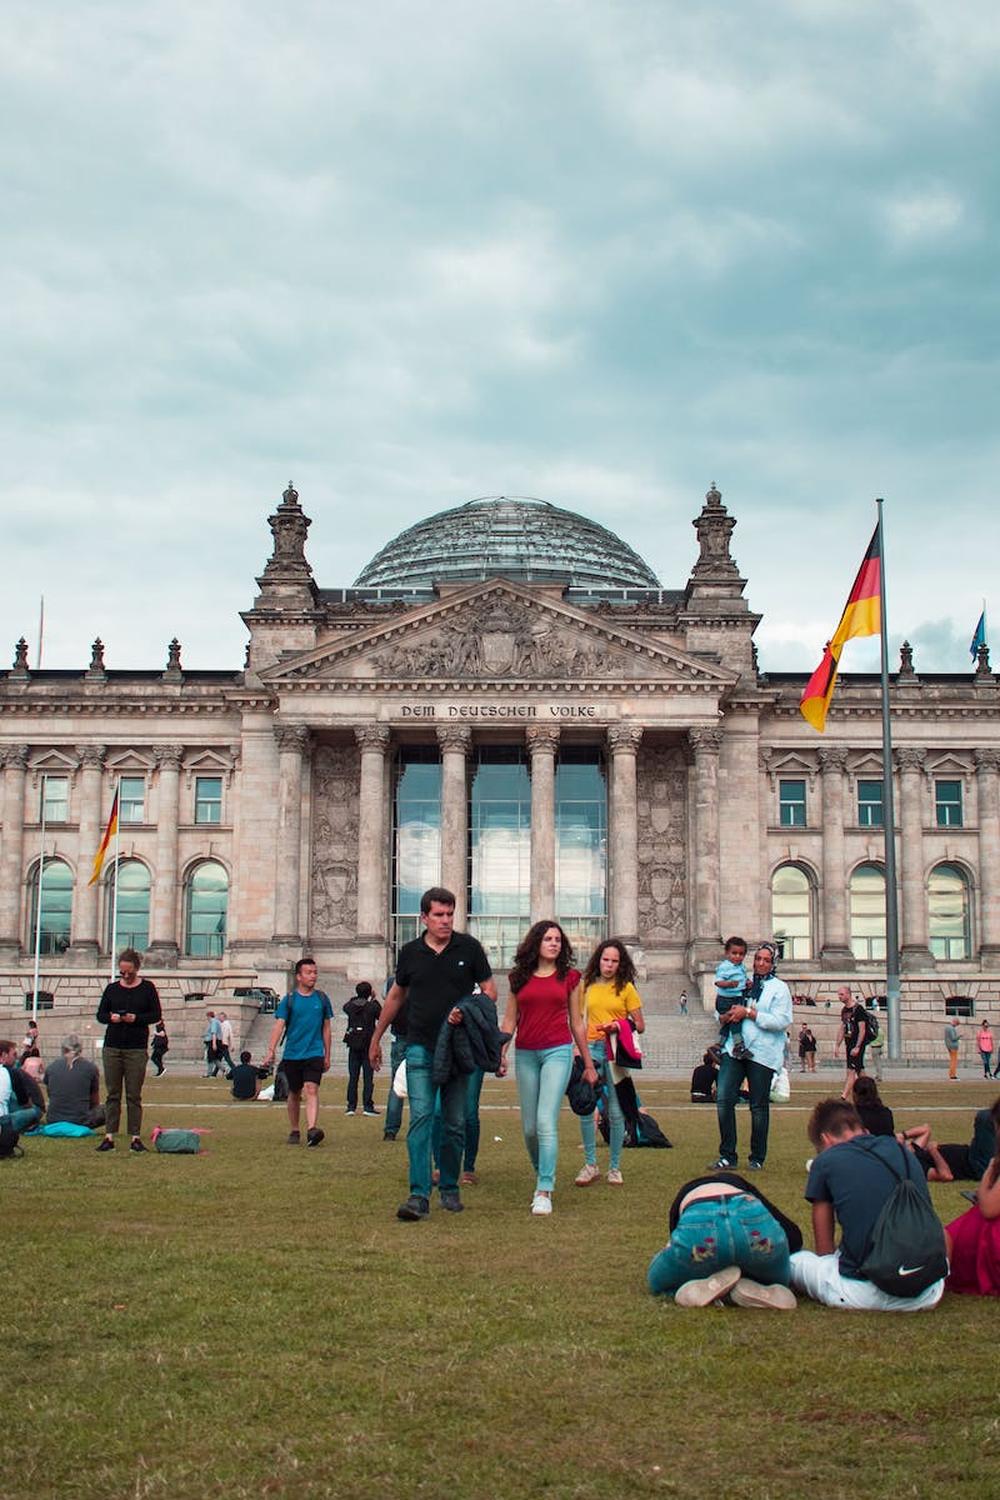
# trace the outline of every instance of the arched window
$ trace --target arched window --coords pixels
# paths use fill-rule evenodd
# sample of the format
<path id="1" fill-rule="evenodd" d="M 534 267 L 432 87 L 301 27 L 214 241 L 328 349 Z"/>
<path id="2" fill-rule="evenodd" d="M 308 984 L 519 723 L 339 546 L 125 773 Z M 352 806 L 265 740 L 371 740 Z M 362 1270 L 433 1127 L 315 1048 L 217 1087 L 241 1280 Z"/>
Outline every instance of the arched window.
<path id="1" fill-rule="evenodd" d="M 186 907 L 186 936 L 185 951 L 188 956 L 203 957 L 220 957 L 225 949 L 229 882 L 227 872 L 221 864 L 215 861 L 205 861 L 195 868 L 188 881 Z"/>
<path id="2" fill-rule="evenodd" d="M 70 944 L 73 889 L 73 875 L 68 865 L 62 860 L 46 859 L 43 866 L 41 884 L 40 953 L 45 954 L 62 954 Z M 39 870 L 36 865 L 31 881 L 29 948 L 34 949 L 39 906 Z"/>
<path id="3" fill-rule="evenodd" d="M 968 959 L 971 955 L 970 893 L 968 881 L 963 871 L 953 864 L 941 863 L 931 870 L 928 882 L 928 932 L 930 949 L 935 958 L 949 960 Z"/>
<path id="4" fill-rule="evenodd" d="M 774 871 L 771 883 L 771 927 L 774 938 L 781 944 L 783 957 L 787 959 L 805 960 L 813 957 L 812 889 L 808 875 L 799 865 L 785 864 Z"/>
<path id="5" fill-rule="evenodd" d="M 150 901 L 150 876 L 147 867 L 138 860 L 120 860 L 118 871 L 117 892 L 117 927 L 114 927 L 115 886 L 113 865 L 108 879 L 107 924 L 107 944 L 109 952 L 113 944 L 119 950 L 129 946 L 141 953 L 147 949 L 149 941 Z"/>
<path id="6" fill-rule="evenodd" d="M 854 871 L 850 880 L 850 945 L 854 957 L 861 960 L 877 960 L 886 958 L 885 877 L 882 867 L 874 864 L 863 864 Z"/>

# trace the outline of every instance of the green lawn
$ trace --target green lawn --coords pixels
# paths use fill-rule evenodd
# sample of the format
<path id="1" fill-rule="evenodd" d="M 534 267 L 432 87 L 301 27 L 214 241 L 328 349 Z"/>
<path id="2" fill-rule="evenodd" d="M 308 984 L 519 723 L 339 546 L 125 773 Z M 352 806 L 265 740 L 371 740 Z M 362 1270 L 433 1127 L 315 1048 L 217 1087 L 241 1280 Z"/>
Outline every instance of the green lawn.
<path id="1" fill-rule="evenodd" d="M 0 1379 L 8 1439 L 0 1489 L 6 1500 L 51 1497 L 358 1496 L 499 1497 L 732 1496 L 995 1496 L 1000 1488 L 1000 1415 L 996 1404 L 998 1304 L 951 1297 L 926 1316 L 845 1315 L 804 1304 L 792 1315 L 724 1308 L 687 1312 L 649 1298 L 643 1282 L 647 1262 L 666 1239 L 666 1210 L 679 1183 L 702 1170 L 717 1148 L 713 1110 L 687 1106 L 681 1084 L 648 1082 L 643 1099 L 675 1142 L 675 1150 L 625 1152 L 625 1189 L 572 1187 L 581 1158 L 575 1119 L 565 1111 L 556 1211 L 550 1220 L 529 1217 L 531 1182 L 510 1083 L 486 1082 L 479 1186 L 466 1190 L 467 1213 L 403 1225 L 393 1215 L 406 1190 L 404 1142 L 383 1143 L 380 1120 L 342 1117 L 342 1079 L 324 1086 L 326 1142 L 317 1150 L 287 1148 L 283 1106 L 214 1107 L 229 1098 L 223 1082 L 169 1076 L 146 1084 L 147 1123 L 210 1126 L 205 1157 L 96 1155 L 93 1142 L 27 1141 L 24 1160 L 0 1163 L 7 1289 L 4 1375 Z M 805 1110 L 830 1087 L 793 1081 L 793 1103 L 772 1113 L 772 1153 L 761 1186 L 804 1225 Z M 900 1124 L 931 1117 L 941 1139 L 968 1139 L 973 1111 L 993 1095 L 973 1082 L 885 1086 Z M 935 1201 L 946 1221 L 965 1207 L 955 1187 L 935 1188 Z"/>

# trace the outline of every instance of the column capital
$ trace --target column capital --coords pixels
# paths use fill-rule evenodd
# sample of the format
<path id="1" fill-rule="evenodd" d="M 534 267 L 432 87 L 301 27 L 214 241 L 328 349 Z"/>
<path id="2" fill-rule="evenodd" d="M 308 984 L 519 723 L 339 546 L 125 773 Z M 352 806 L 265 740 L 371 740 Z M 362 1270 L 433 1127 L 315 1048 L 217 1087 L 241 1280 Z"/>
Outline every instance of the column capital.
<path id="1" fill-rule="evenodd" d="M 974 761 L 977 772 L 986 773 L 1000 770 L 1000 749 L 986 747 L 974 749 Z"/>
<path id="2" fill-rule="evenodd" d="M 108 747 L 101 745 L 85 745 L 76 747 L 83 769 L 103 769 Z"/>
<path id="3" fill-rule="evenodd" d="M 700 754 L 718 755 L 721 749 L 723 738 L 723 730 L 718 727 L 696 727 L 688 730 L 688 741 L 695 754 Z"/>
<path id="4" fill-rule="evenodd" d="M 390 737 L 389 727 L 381 724 L 369 724 L 355 727 L 354 732 L 356 741 L 362 751 L 374 750 L 383 753 L 388 745 Z"/>
<path id="5" fill-rule="evenodd" d="M 30 752 L 30 747 L 26 744 L 7 746 L 0 754 L 0 765 L 6 768 L 23 770 L 27 770 Z"/>
<path id="6" fill-rule="evenodd" d="M 613 755 L 624 754 L 637 754 L 643 736 L 643 727 L 627 722 L 611 725 L 607 731 L 607 739 Z"/>
<path id="7" fill-rule="evenodd" d="M 442 751 L 460 751 L 466 755 L 471 747 L 472 732 L 469 726 L 458 724 L 437 725 L 435 732 L 438 744 Z"/>
<path id="8" fill-rule="evenodd" d="M 538 725 L 529 727 L 525 730 L 527 745 L 533 757 L 535 753 L 555 753 L 558 749 L 560 741 L 560 730 L 558 726 Z"/>
<path id="9" fill-rule="evenodd" d="M 179 744 L 154 747 L 153 754 L 156 765 L 161 770 L 179 770 L 186 746 Z"/>
<path id="10" fill-rule="evenodd" d="M 848 752 L 846 748 L 838 747 L 821 747 L 818 751 L 818 758 L 820 770 L 824 776 L 837 773 L 845 773 L 848 768 Z"/>
<path id="11" fill-rule="evenodd" d="M 897 767 L 901 773 L 910 772 L 921 772 L 925 769 L 927 752 L 924 748 L 913 746 L 895 747 L 894 754 Z"/>
<path id="12" fill-rule="evenodd" d="M 280 752 L 296 752 L 304 756 L 308 750 L 310 744 L 311 734 L 309 727 L 301 723 L 285 723 L 279 722 L 274 725 L 274 733 Z"/>

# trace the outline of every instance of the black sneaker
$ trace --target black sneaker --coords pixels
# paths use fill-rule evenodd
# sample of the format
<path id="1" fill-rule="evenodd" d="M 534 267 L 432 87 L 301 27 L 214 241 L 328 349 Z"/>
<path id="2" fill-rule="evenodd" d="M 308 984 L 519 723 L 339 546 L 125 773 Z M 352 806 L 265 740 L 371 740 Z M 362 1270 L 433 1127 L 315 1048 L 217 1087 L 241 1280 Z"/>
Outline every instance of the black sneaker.
<path id="1" fill-rule="evenodd" d="M 287 1139 L 287 1144 L 291 1146 L 298 1146 L 300 1143 L 300 1133 L 297 1129 L 289 1132 Z"/>
<path id="2" fill-rule="evenodd" d="M 735 1170 L 738 1164 L 736 1160 L 727 1158 L 720 1156 L 717 1160 L 710 1164 L 706 1170 L 710 1171 Z"/>
<path id="3" fill-rule="evenodd" d="M 396 1215 L 398 1219 L 406 1221 L 417 1221 L 427 1218 L 430 1212 L 428 1199 L 422 1196 L 411 1194 L 404 1203 L 399 1206 Z"/>
<path id="4" fill-rule="evenodd" d="M 394 1130 L 385 1130 L 383 1136 L 383 1141 L 395 1141 L 397 1138 L 397 1132 Z"/>
<path id="5" fill-rule="evenodd" d="M 373 1117 L 381 1114 L 381 1110 L 373 1106 L 368 1106 L 363 1109 L 363 1114 L 368 1117 Z"/>
<path id="6" fill-rule="evenodd" d="M 457 1190 L 447 1190 L 440 1193 L 440 1199 L 441 1207 L 447 1211 L 453 1213 L 459 1213 L 464 1211 L 464 1205 Z"/>
<path id="7" fill-rule="evenodd" d="M 307 1147 L 316 1147 L 324 1140 L 325 1133 L 321 1128 L 315 1127 L 307 1130 Z"/>
<path id="8" fill-rule="evenodd" d="M 754 1171 L 759 1171 L 763 1169 L 764 1163 L 758 1159 L 750 1158 L 748 1161 L 748 1169 Z"/>
<path id="9" fill-rule="evenodd" d="M 137 1153 L 147 1152 L 148 1149 L 138 1136 L 130 1141 L 130 1150 Z"/>
<path id="10" fill-rule="evenodd" d="M 105 1136 L 96 1149 L 99 1152 L 106 1152 L 115 1149 L 115 1143 L 113 1138 Z"/>

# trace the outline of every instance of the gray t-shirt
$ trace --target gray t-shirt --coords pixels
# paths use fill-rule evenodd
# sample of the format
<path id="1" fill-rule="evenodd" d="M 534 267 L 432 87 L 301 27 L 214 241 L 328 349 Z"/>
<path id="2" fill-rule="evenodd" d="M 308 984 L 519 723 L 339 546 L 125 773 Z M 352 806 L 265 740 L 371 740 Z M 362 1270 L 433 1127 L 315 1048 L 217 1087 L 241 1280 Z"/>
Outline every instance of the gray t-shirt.
<path id="1" fill-rule="evenodd" d="M 94 1081 L 99 1078 L 98 1070 L 92 1062 L 79 1056 L 71 1067 L 65 1056 L 51 1062 L 44 1075 L 44 1081 L 49 1097 L 47 1119 L 49 1123 L 67 1122 L 87 1126 Z"/>

